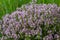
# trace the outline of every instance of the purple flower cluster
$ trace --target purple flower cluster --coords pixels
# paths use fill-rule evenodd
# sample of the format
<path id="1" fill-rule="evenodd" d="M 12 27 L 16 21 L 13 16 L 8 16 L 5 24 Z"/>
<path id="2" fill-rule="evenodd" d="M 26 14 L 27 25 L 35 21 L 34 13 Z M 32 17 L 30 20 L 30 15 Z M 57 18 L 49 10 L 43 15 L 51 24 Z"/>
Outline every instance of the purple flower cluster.
<path id="1" fill-rule="evenodd" d="M 46 36 L 42 39 L 45 40 L 60 40 L 60 35 L 56 34 L 55 34 L 53 38 L 52 34 L 50 34 Z"/>
<path id="2" fill-rule="evenodd" d="M 20 33 L 23 33 L 28 35 L 36 35 L 39 34 L 42 35 L 42 28 L 41 28 L 41 25 L 43 25 L 43 22 L 44 22 L 44 25 L 50 25 L 50 24 L 55 24 L 57 20 L 59 22 L 60 19 L 59 18 L 60 18 L 60 12 L 59 11 L 60 11 L 60 7 L 57 7 L 57 5 L 56 4 L 47 4 L 47 5 L 46 4 L 30 4 L 30 5 L 24 5 L 21 8 L 17 8 L 17 10 L 14 12 L 10 14 L 7 14 L 3 17 L 2 24 L 1 24 L 2 32 L 1 32 L 3 35 L 6 35 L 8 38 L 14 38 L 14 39 L 20 38 Z M 50 33 L 49 36 L 50 39 L 53 39 L 51 38 L 52 37 Z M 48 39 L 45 39 L 48 40 Z M 17 33 L 17 32 L 19 32 Z M 51 36 L 51 37 L 50 36 Z"/>

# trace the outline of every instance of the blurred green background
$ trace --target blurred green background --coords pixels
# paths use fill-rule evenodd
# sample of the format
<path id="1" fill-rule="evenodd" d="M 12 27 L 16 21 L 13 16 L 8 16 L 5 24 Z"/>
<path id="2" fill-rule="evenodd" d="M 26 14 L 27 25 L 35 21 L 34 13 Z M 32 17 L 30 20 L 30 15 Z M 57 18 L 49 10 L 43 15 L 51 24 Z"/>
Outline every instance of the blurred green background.
<path id="1" fill-rule="evenodd" d="M 1 20 L 2 16 L 8 13 L 10 13 L 16 10 L 17 7 L 21 7 L 21 5 L 25 4 L 30 2 L 32 0 L 0 0 L 0 18 Z M 39 4 L 43 3 L 48 4 L 49 3 L 53 4 L 54 3 L 58 5 L 59 7 L 60 5 L 60 0 L 37 0 L 38 5 Z"/>

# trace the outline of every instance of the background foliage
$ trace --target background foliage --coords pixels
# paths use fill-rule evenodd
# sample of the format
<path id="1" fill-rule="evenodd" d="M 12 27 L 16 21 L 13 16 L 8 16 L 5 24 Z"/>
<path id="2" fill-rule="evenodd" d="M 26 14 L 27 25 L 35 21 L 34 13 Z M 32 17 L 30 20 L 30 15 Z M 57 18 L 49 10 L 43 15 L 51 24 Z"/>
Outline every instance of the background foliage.
<path id="1" fill-rule="evenodd" d="M 7 13 L 10 13 L 16 10 L 17 7 L 19 7 L 24 4 L 28 3 L 32 0 L 0 0 L 0 19 L 3 18 L 1 17 Z M 52 4 L 55 3 L 59 6 L 60 6 L 60 0 L 37 0 L 37 2 L 38 4 L 43 3 L 47 4 L 50 3 Z"/>

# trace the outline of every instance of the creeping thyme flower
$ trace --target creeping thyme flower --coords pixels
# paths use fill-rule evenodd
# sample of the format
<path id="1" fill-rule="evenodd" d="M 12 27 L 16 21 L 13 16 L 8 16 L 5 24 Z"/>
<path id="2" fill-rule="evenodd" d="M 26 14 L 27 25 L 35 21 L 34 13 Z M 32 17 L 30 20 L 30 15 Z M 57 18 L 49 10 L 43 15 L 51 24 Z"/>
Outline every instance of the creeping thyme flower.
<path id="1" fill-rule="evenodd" d="M 5 35 L 6 35 L 6 37 L 10 38 L 14 38 L 16 40 L 20 38 L 20 34 L 23 33 L 26 35 L 38 35 L 38 34 L 42 35 L 42 26 L 40 26 L 44 24 L 46 28 L 46 25 L 50 25 L 57 24 L 55 23 L 60 22 L 59 19 L 60 21 L 60 8 L 56 6 L 58 5 L 54 4 L 46 4 L 48 5 L 44 4 L 31 4 L 29 5 L 24 5 L 20 8 L 16 8 L 18 9 L 14 12 L 10 14 L 6 14 L 3 18 L 2 23 L 2 27 L 1 25 L 2 29 L 2 34 Z M 47 35 L 48 39 L 46 40 L 52 40 L 53 39 L 51 34 L 50 33 L 48 37 Z M 48 26 L 48 27 L 49 27 L 50 26 Z"/>
<path id="2" fill-rule="evenodd" d="M 43 40 L 53 40 L 53 38 L 52 34 L 50 34 L 46 36 L 45 37 Z"/>
<path id="3" fill-rule="evenodd" d="M 60 35 L 56 34 L 52 34 L 54 35 L 50 34 L 46 36 L 42 39 L 45 40 L 60 40 Z"/>

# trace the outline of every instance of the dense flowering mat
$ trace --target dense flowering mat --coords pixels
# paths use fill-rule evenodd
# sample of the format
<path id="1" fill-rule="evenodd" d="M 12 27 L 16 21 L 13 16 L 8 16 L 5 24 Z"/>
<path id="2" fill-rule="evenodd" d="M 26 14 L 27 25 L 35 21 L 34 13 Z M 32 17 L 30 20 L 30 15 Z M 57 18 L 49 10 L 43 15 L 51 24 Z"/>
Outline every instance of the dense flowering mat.
<path id="1" fill-rule="evenodd" d="M 59 38 L 60 36 L 60 26 L 59 28 L 60 24 L 59 26 L 60 22 L 60 7 L 59 7 L 55 4 L 37 4 L 33 3 L 35 4 L 30 4 L 24 5 L 20 8 L 16 8 L 18 9 L 14 12 L 10 14 L 6 14 L 2 19 L 0 22 L 1 32 L 3 35 L 1 39 L 1 40 L 5 40 L 9 38 L 15 40 L 58 40 L 56 39 L 60 40 Z"/>

